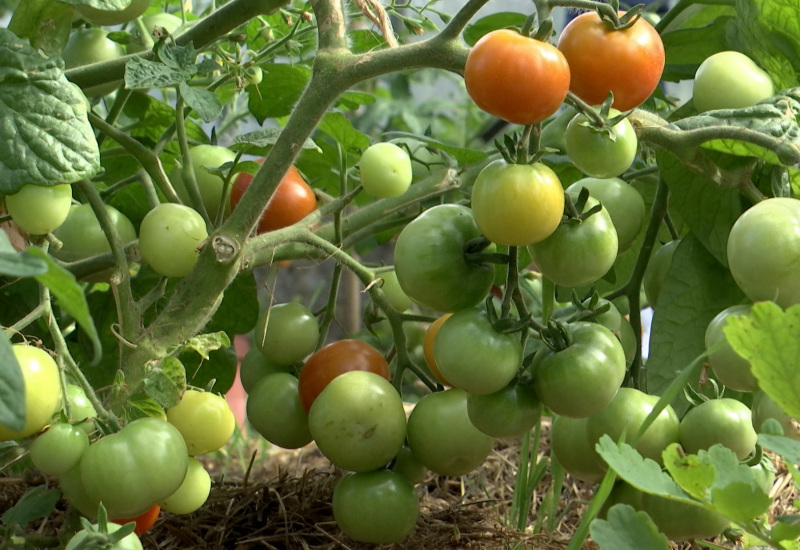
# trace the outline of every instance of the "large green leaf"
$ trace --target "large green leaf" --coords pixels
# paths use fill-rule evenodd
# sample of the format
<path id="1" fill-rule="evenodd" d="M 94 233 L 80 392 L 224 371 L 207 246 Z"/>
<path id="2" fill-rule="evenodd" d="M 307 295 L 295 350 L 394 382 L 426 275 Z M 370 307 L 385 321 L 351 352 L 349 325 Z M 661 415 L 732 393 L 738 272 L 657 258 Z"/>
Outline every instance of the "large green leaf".
<path id="1" fill-rule="evenodd" d="M 52 0 L 24 0 L 16 9 L 8 26 L 11 31 L 21 38 L 27 38 L 33 47 L 50 55 L 60 52 L 68 41 L 74 12 L 74 8 L 65 3 Z"/>
<path id="2" fill-rule="evenodd" d="M 735 351 L 750 362 L 752 372 L 759 382 L 759 387 L 773 399 L 786 413 L 795 418 L 800 418 L 800 369 L 798 369 L 798 359 L 800 355 L 800 305 L 793 305 L 784 312 L 776 303 L 767 301 L 755 303 L 749 315 L 730 318 L 724 330 L 727 340 Z"/>
<path id="3" fill-rule="evenodd" d="M 591 536 L 601 549 L 612 550 L 640 550 L 644 548 L 651 550 L 666 550 L 670 547 L 667 539 L 659 530 L 647 513 L 635 510 L 632 506 L 625 504 L 616 504 L 609 509 L 606 521 L 598 518 L 592 522 L 590 529 Z"/>
<path id="4" fill-rule="evenodd" d="M 311 71 L 307 68 L 299 65 L 275 64 L 262 65 L 263 75 L 262 81 L 258 86 L 259 94 L 252 93 L 248 94 L 248 106 L 250 111 L 261 125 L 268 118 L 275 118 L 289 115 L 311 76 Z"/>
<path id="5" fill-rule="evenodd" d="M 704 335 L 708 324 L 718 312 L 741 301 L 744 297 L 727 269 L 720 264 L 690 232 L 677 247 L 654 313 L 651 331 L 650 350 L 646 367 L 648 393 L 659 395 L 667 388 L 677 373 L 705 351 Z M 683 400 L 672 403 L 679 415 L 685 410 L 687 404 Z"/>
<path id="6" fill-rule="evenodd" d="M 99 151 L 93 131 L 88 122 L 86 98 L 77 87 L 66 80 L 63 71 L 63 61 L 58 57 L 46 58 L 9 30 L 0 28 L 0 121 L 0 140 L 3 144 L 4 154 L 0 155 L 0 193 L 13 194 L 26 184 L 49 185 L 75 182 L 92 176 L 100 172 Z"/>
<path id="7" fill-rule="evenodd" d="M 48 268 L 46 262 L 27 252 L 19 252 L 14 249 L 5 231 L 0 228 L 0 275 L 4 275 L 14 277 L 32 277 L 46 272 Z"/>

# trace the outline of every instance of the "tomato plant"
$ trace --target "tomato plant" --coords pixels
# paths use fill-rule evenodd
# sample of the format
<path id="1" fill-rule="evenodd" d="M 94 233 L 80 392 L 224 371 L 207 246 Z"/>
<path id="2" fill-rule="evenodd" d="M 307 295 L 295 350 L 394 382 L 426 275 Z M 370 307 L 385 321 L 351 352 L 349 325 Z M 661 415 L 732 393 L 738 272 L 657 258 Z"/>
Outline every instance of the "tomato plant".
<path id="1" fill-rule="evenodd" d="M 337 341 L 325 346 L 310 356 L 303 366 L 300 372 L 298 386 L 299 395 L 304 408 L 308 412 L 315 399 L 332 380 L 343 373 L 356 370 L 373 372 L 389 380 L 390 376 L 389 366 L 382 354 L 376 349 L 367 343 L 359 340 L 347 339 Z"/>
<path id="2" fill-rule="evenodd" d="M 257 322 L 255 331 L 257 347 L 269 361 L 282 365 L 289 365 L 302 360 L 315 349 L 320 334 L 317 320 L 313 313 L 305 306 L 297 301 L 271 305 L 262 311 Z"/>
<path id="3" fill-rule="evenodd" d="M 742 291 L 753 301 L 773 300 L 784 308 L 800 302 L 800 282 L 795 275 L 795 267 L 800 261 L 800 200 L 792 198 L 772 198 L 760 202 L 745 211 L 735 222 L 728 237 L 727 254 L 730 271 Z"/>
<path id="4" fill-rule="evenodd" d="M 367 371 L 350 371 L 337 376 L 325 387 L 312 404 L 308 416 L 309 430 L 321 452 L 335 465 L 347 471 L 365 472 L 385 466 L 398 453 L 406 438 L 406 417 L 402 399 L 390 382 L 378 374 Z"/>
<path id="5" fill-rule="evenodd" d="M 733 51 L 723 51 L 711 55 L 700 64 L 694 77 L 692 101 L 697 110 L 701 112 L 716 109 L 739 109 L 751 106 L 774 95 L 774 87 L 769 74 L 758 66 L 753 60 L 741 52 Z"/>
<path id="6" fill-rule="evenodd" d="M 388 142 L 382 142 L 371 145 L 364 151 L 359 162 L 361 184 L 366 192 L 374 197 L 385 198 L 397 197 L 406 192 L 412 181 L 412 171 L 411 160 L 406 150 L 395 144 Z"/>
<path id="7" fill-rule="evenodd" d="M 62 392 L 58 367 L 52 356 L 46 350 L 25 344 L 16 344 L 12 346 L 14 356 L 21 369 L 25 389 L 24 406 L 24 415 L 25 423 L 22 429 L 17 431 L 11 430 L 0 423 L 0 441 L 5 441 L 27 437 L 38 432 L 47 425 L 61 404 L 62 398 Z"/>
<path id="8" fill-rule="evenodd" d="M 618 253 L 618 240 L 616 231 L 608 211 L 601 204 L 601 210 L 584 219 L 576 218 L 567 219 L 548 237 L 542 241 L 528 246 L 536 264 L 543 275 L 557 284 L 567 287 L 577 287 L 590 284 L 604 276 L 613 265 Z M 597 200 L 590 197 L 585 204 L 584 212 L 599 204 Z"/>
<path id="9" fill-rule="evenodd" d="M 191 147 L 188 151 L 191 167 L 201 199 L 207 214 L 211 220 L 215 220 L 220 209 L 222 208 L 222 214 L 226 215 L 230 212 L 231 204 L 231 185 L 225 186 L 225 182 L 219 175 L 209 172 L 208 169 L 218 169 L 227 163 L 233 162 L 237 156 L 231 150 L 217 145 L 202 144 Z M 187 168 L 179 166 L 170 172 L 170 179 L 178 195 L 185 205 L 194 206 L 187 188 L 186 180 L 189 176 Z"/>
<path id="10" fill-rule="evenodd" d="M 558 39 L 558 48 L 567 60 L 571 75 L 570 90 L 589 104 L 600 104 L 613 92 L 613 107 L 621 111 L 635 108 L 645 101 L 655 90 L 661 78 L 665 63 L 665 52 L 663 43 L 657 31 L 644 18 L 639 17 L 634 24 L 621 30 L 610 29 L 596 12 L 586 12 L 576 17 L 565 26 Z"/>
<path id="11" fill-rule="evenodd" d="M 638 145 L 638 139 L 632 125 L 628 119 L 624 118 L 606 128 L 598 128 L 590 120 L 586 114 L 579 113 L 568 124 L 564 134 L 566 154 L 578 169 L 588 176 L 598 178 L 613 178 L 619 176 L 631 166 L 636 156 Z M 617 110 L 611 109 L 607 116 L 612 119 L 621 113 Z"/>
<path id="12" fill-rule="evenodd" d="M 408 445 L 419 460 L 430 470 L 440 475 L 455 476 L 463 475 L 473 470 L 482 464 L 491 450 L 493 443 L 493 438 L 477 429 L 469 419 L 467 399 L 468 393 L 454 388 L 425 395 L 415 406 L 408 419 L 407 431 Z"/>
<path id="13" fill-rule="evenodd" d="M 313 438 L 309 429 L 308 414 L 300 401 L 297 378 L 291 374 L 283 372 L 277 372 L 264 376 L 256 382 L 250 390 L 247 401 L 246 412 L 248 421 L 258 433 L 271 443 L 280 447 L 292 449 L 302 447 L 311 442 Z"/>
<path id="14" fill-rule="evenodd" d="M 202 216 L 188 206 L 171 203 L 162 203 L 148 213 L 142 221 L 139 238 L 139 247 L 143 260 L 159 274 L 166 277 L 183 277 L 196 265 L 199 255 L 199 248 L 209 236 Z"/>
<path id="15" fill-rule="evenodd" d="M 176 427 L 183 437 L 189 454 L 193 456 L 207 453 L 220 449 L 231 437 L 235 428 L 235 419 L 230 407 L 224 397 L 210 392 L 199 391 L 190 389 L 185 391 L 180 401 L 177 405 L 166 410 L 166 416 L 169 423 Z"/>
<path id="16" fill-rule="evenodd" d="M 80 464 L 80 482 L 87 498 L 95 503 L 94 509 L 96 513 L 97 503 L 103 502 L 110 518 L 129 518 L 138 516 L 176 491 L 186 476 L 188 461 L 187 448 L 180 431 L 167 421 L 149 417 L 133 421 L 114 434 L 108 435 L 92 443 L 83 455 Z"/>
<path id="17" fill-rule="evenodd" d="M 680 442 L 687 453 L 695 453 L 699 450 L 708 448 L 715 444 L 721 444 L 733 451 L 741 461 L 755 450 L 757 435 L 753 428 L 750 408 L 740 401 L 730 398 L 718 398 L 705 401 L 689 410 L 680 421 Z"/>
<path id="18" fill-rule="evenodd" d="M 178 489 L 160 502 L 160 508 L 171 513 L 180 515 L 192 513 L 200 508 L 206 501 L 210 493 L 211 485 L 210 475 L 201 462 L 193 457 L 189 457 L 186 475 Z"/>
<path id="19" fill-rule="evenodd" d="M 404 227 L 397 239 L 394 250 L 394 264 L 400 286 L 411 299 L 420 304 L 442 312 L 452 312 L 476 305 L 486 297 L 493 282 L 494 272 L 492 267 L 479 261 L 468 261 L 465 255 L 465 247 L 468 242 L 481 236 L 470 209 L 463 206 L 446 204 L 432 207 L 424 212 Z"/>
<path id="20" fill-rule="evenodd" d="M 565 328 L 567 345 L 561 349 L 554 349 L 544 345 L 536 352 L 530 367 L 536 392 L 544 405 L 557 414 L 570 417 L 586 417 L 598 412 L 611 402 L 621 385 L 626 369 L 625 357 L 621 344 L 607 328 L 594 323 L 576 322 Z"/>
<path id="21" fill-rule="evenodd" d="M 68 423 L 59 423 L 53 425 L 45 432 L 39 436 L 30 444 L 30 456 L 34 466 L 46 475 L 55 476 L 64 474 L 76 467 L 79 463 L 84 452 L 89 446 L 89 439 L 85 431 L 80 428 Z"/>
<path id="22" fill-rule="evenodd" d="M 472 192 L 471 204 L 476 223 L 483 234 L 491 241 L 501 245 L 522 246 L 539 242 L 554 232 L 563 217 L 564 202 L 563 189 L 556 173 L 544 164 L 536 163 L 531 165 L 509 164 L 503 160 L 496 160 L 483 169 L 476 179 Z"/>
<path id="23" fill-rule="evenodd" d="M 631 248 L 644 227 L 646 216 L 645 202 L 639 191 L 635 188 L 619 178 L 582 178 L 567 187 L 567 192 L 573 191 L 577 195 L 583 187 L 589 191 L 590 196 L 598 200 L 608 212 L 618 237 L 618 253 L 622 254 Z"/>
<path id="24" fill-rule="evenodd" d="M 102 547 L 108 550 L 142 550 L 142 545 L 140 540 L 135 533 L 130 533 L 119 540 Z M 66 544 L 65 550 L 77 550 L 87 546 L 87 540 L 93 535 L 99 531 L 98 526 L 94 525 L 91 529 L 83 529 L 77 532 Z M 113 535 L 116 531 L 120 530 L 122 526 L 114 523 L 109 523 L 105 525 L 106 533 Z"/>
<path id="25" fill-rule="evenodd" d="M 333 511 L 335 520 L 343 532 L 353 539 L 362 542 L 381 544 L 388 544 L 400 542 L 414 529 L 419 513 L 419 500 L 410 482 L 400 474 L 387 470 L 346 474 L 336 485 L 333 496 Z"/>
<path id="26" fill-rule="evenodd" d="M 508 29 L 501 29 L 487 33 L 477 41 L 470 51 L 464 69 L 464 81 L 471 99 L 484 111 L 512 123 L 526 125 L 539 122 L 556 112 L 566 96 L 570 83 L 570 69 L 564 56 L 553 45 L 523 35 L 516 31 Z"/>
<path id="27" fill-rule="evenodd" d="M 317 200 L 313 190 L 306 182 L 297 168 L 291 165 L 284 176 L 267 204 L 258 224 L 257 233 L 264 233 L 287 227 L 303 219 L 317 209 Z M 237 175 L 234 180 L 230 199 L 234 209 L 253 180 L 253 176 L 244 172 Z"/>

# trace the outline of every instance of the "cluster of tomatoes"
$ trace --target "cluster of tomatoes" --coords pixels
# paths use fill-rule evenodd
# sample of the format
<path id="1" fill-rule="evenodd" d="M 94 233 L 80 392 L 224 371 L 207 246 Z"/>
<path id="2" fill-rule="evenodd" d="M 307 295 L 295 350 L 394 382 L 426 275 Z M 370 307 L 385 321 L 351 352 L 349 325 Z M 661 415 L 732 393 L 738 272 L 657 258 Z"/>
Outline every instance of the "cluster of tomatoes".
<path id="1" fill-rule="evenodd" d="M 68 383 L 63 396 L 59 368 L 51 355 L 41 348 L 26 344 L 15 344 L 12 348 L 21 369 L 25 386 L 25 426 L 16 432 L 0 426 L 0 441 L 12 440 L 37 435 L 29 443 L 29 455 L 34 466 L 44 475 L 57 477 L 64 497 L 86 517 L 96 518 L 102 502 L 106 518 L 117 524 L 135 523 L 134 533 L 117 543 L 121 549 L 142 549 L 136 536 L 145 532 L 153 525 L 162 509 L 177 514 L 191 513 L 202 506 L 210 493 L 211 479 L 204 466 L 195 456 L 212 452 L 225 445 L 234 431 L 235 422 L 233 414 L 224 398 L 212 393 L 189 389 L 184 392 L 179 403 L 167 409 L 163 417 L 144 417 L 132 421 L 114 431 L 108 418 L 100 419 L 95 408 L 79 385 Z M 85 531 L 75 535 L 76 542 L 93 535 Z"/>

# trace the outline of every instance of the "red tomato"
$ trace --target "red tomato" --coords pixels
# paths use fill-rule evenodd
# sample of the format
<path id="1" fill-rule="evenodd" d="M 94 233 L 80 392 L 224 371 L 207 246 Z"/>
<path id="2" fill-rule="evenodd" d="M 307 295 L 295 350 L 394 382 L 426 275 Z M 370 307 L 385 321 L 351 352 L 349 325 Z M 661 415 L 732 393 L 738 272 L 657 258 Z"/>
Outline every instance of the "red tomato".
<path id="1" fill-rule="evenodd" d="M 484 111 L 512 123 L 526 125 L 539 122 L 556 112 L 566 96 L 570 83 L 570 69 L 564 56 L 552 45 L 520 34 L 510 29 L 499 29 L 486 34 L 474 45 L 467 58 L 464 73 L 466 88 L 473 101 Z"/>
<path id="2" fill-rule="evenodd" d="M 560 36 L 557 46 L 568 62 L 571 75 L 570 90 L 590 105 L 601 105 L 611 91 L 614 97 L 613 107 L 621 111 L 637 107 L 651 95 L 660 81 L 665 62 L 665 53 L 663 43 L 657 31 L 642 16 L 631 26 L 623 30 L 612 30 L 607 27 L 596 12 L 592 11 L 580 15 L 567 24 Z"/>
<path id="3" fill-rule="evenodd" d="M 257 232 L 260 234 L 290 226 L 304 218 L 317 209 L 317 202 L 313 190 L 304 180 L 296 166 L 291 166 L 281 181 L 263 213 L 259 222 Z M 239 173 L 235 179 L 231 191 L 231 207 L 235 208 L 245 191 L 252 181 L 253 176 L 247 173 Z M 263 162 L 263 158 L 258 161 Z"/>
<path id="4" fill-rule="evenodd" d="M 325 346 L 310 356 L 301 370 L 299 375 L 298 386 L 301 402 L 306 412 L 310 410 L 312 404 L 316 398 L 328 384 L 332 380 L 339 375 L 351 371 L 370 371 L 390 380 L 391 376 L 388 363 L 379 351 L 364 341 L 348 339 L 334 342 Z"/>
<path id="5" fill-rule="evenodd" d="M 154 504 L 152 507 L 142 514 L 134 518 L 126 519 L 112 519 L 113 522 L 120 525 L 124 525 L 128 523 L 135 522 L 134 534 L 141 535 L 147 532 L 155 523 L 160 513 L 161 508 L 158 504 Z"/>

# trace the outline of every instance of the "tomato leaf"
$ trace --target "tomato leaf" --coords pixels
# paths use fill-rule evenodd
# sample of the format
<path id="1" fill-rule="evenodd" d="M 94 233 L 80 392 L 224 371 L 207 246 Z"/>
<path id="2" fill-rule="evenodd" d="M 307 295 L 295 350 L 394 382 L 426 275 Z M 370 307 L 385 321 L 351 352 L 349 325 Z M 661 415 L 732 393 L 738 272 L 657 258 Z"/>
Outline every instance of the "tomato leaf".
<path id="1" fill-rule="evenodd" d="M 131 419 L 143 417 L 151 417 L 162 418 L 164 414 L 164 409 L 157 401 L 143 393 L 130 395 L 128 402 L 128 412 Z"/>
<path id="2" fill-rule="evenodd" d="M 174 86 L 185 81 L 192 76 L 182 70 L 170 67 L 163 63 L 149 60 L 138 57 L 134 57 L 125 65 L 125 87 L 128 89 L 140 89 L 157 88 Z"/>
<path id="3" fill-rule="evenodd" d="M 46 489 L 46 485 L 40 485 L 26 492 L 13 507 L 0 516 L 0 520 L 4 524 L 10 526 L 18 526 L 23 528 L 27 527 L 30 523 L 36 520 L 46 518 L 54 511 L 55 505 L 61 497 L 61 491 L 54 489 Z"/>
<path id="4" fill-rule="evenodd" d="M 742 212 L 741 197 L 738 188 L 720 186 L 687 166 L 666 150 L 660 149 L 657 153 L 657 162 L 662 175 L 670 190 L 670 204 L 674 206 L 693 233 L 721 264 L 727 265 L 727 238 L 733 225 Z M 719 165 L 726 166 L 738 161 L 736 157 L 727 157 L 715 154 L 714 159 Z"/>
<path id="5" fill-rule="evenodd" d="M 185 372 L 181 363 L 176 358 L 166 358 L 160 367 L 152 370 L 147 373 L 143 382 L 145 394 L 151 398 L 164 408 L 169 408 L 178 404 L 180 400 L 180 394 L 181 388 L 175 380 L 182 381 L 185 389 Z M 184 376 L 176 376 L 176 373 Z"/>
<path id="6" fill-rule="evenodd" d="M 696 455 L 689 455 L 683 456 L 679 451 L 679 443 L 671 443 L 663 453 L 664 464 L 666 469 L 682 489 L 698 500 L 705 500 L 706 493 L 713 484 L 715 479 L 716 473 L 714 466 L 704 462 Z"/>
<path id="7" fill-rule="evenodd" d="M 345 118 L 344 114 L 336 112 L 330 112 L 325 114 L 317 128 L 328 135 L 341 145 L 343 150 L 366 150 L 371 144 L 369 138 L 361 132 L 355 129 L 349 119 Z"/>
<path id="8" fill-rule="evenodd" d="M 616 504 L 609 509 L 606 520 L 598 519 L 594 520 L 590 527 L 590 532 L 593 539 L 603 549 L 626 550 L 639 550 L 643 548 L 657 550 L 669 548 L 669 544 L 665 536 L 660 532 L 647 513 L 635 510 L 632 506 L 625 504 Z"/>
<path id="9" fill-rule="evenodd" d="M 208 90 L 191 86 L 184 81 L 179 84 L 179 91 L 188 106 L 192 108 L 200 117 L 204 122 L 209 123 L 213 121 L 219 117 L 223 109 L 223 105 L 214 93 Z"/>
<path id="10" fill-rule="evenodd" d="M 68 41 L 73 17 L 74 9 L 65 3 L 52 0 L 29 0 L 21 2 L 15 11 L 8 26 L 9 30 L 15 33 L 21 38 L 27 38 L 33 47 L 41 50 L 48 54 L 54 54 L 60 52 Z"/>
<path id="11" fill-rule="evenodd" d="M 492 31 L 505 28 L 522 27 L 527 17 L 521 13 L 507 12 L 499 12 L 482 18 L 467 26 L 464 31 L 463 38 L 469 46 L 473 46 L 482 36 Z"/>
<path id="12" fill-rule="evenodd" d="M 759 302 L 753 305 L 750 315 L 731 318 L 723 330 L 727 339 L 734 351 L 750 362 L 752 372 L 759 382 L 759 387 L 773 399 L 786 413 L 795 418 L 800 418 L 800 372 L 797 368 L 797 359 L 800 355 L 800 305 L 793 306 L 784 311 L 773 302 Z"/>
<path id="13" fill-rule="evenodd" d="M 0 364 L 5 366 L 0 372 L 0 424 L 14 431 L 19 431 L 24 427 L 26 419 L 25 388 L 23 376 L 18 362 L 15 357 L 10 341 L 4 336 L 0 335 Z"/>
<path id="14" fill-rule="evenodd" d="M 647 363 L 648 393 L 660 395 L 676 377 L 676 373 L 705 352 L 704 336 L 708 324 L 718 312 L 742 300 L 743 295 L 727 269 L 714 259 L 695 237 L 690 232 L 677 247 L 653 317 L 651 332 L 650 351 Z M 676 400 L 672 404 L 679 416 L 687 409 L 687 403 L 683 400 Z"/>
<path id="15" fill-rule="evenodd" d="M 248 94 L 248 107 L 250 111 L 261 125 L 268 118 L 275 118 L 289 115 L 311 76 L 311 72 L 308 68 L 301 66 L 292 66 L 284 64 L 272 64 L 270 65 L 262 65 L 263 75 L 262 81 L 258 86 L 259 94 L 252 93 Z"/>
<path id="16" fill-rule="evenodd" d="M 210 332 L 224 331 L 228 334 L 247 334 L 255 327 L 259 312 L 259 304 L 257 296 L 257 287 L 252 272 L 244 272 L 235 278 L 232 283 L 226 290 L 221 303 L 206 329 Z"/>
<path id="17" fill-rule="evenodd" d="M 225 393 L 233 384 L 236 374 L 238 361 L 236 352 L 233 346 L 212 351 L 208 352 L 208 360 L 204 360 L 198 353 L 182 353 L 179 358 L 186 368 L 187 384 L 218 393 Z"/>
<path id="18" fill-rule="evenodd" d="M 48 271 L 35 277 L 38 282 L 48 288 L 58 301 L 58 306 L 62 308 L 74 318 L 92 342 L 93 350 L 92 364 L 96 364 L 102 359 L 102 345 L 83 290 L 71 273 L 59 265 L 42 250 L 35 247 L 29 247 L 28 252 L 42 259 L 48 266 Z"/>
<path id="19" fill-rule="evenodd" d="M 696 503 L 690 499 L 677 483 L 666 473 L 662 471 L 658 463 L 650 459 L 644 458 L 632 447 L 625 443 L 616 444 L 607 434 L 602 436 L 596 446 L 596 450 L 606 462 L 617 474 L 621 478 L 642 491 L 685 502 Z"/>
<path id="20" fill-rule="evenodd" d="M 94 176 L 100 171 L 99 152 L 93 130 L 88 122 L 86 99 L 77 87 L 67 81 L 63 72 L 63 61 L 56 57 L 46 58 L 9 30 L 0 28 L 0 118 L 5 122 L 0 128 L 0 139 L 6 152 L 0 162 L 0 194 L 13 194 L 26 184 L 49 185 L 74 182 Z"/>
<path id="21" fill-rule="evenodd" d="M 800 464 L 800 442 L 783 436 L 764 434 L 758 434 L 758 443 L 765 449 L 775 452 L 786 462 L 792 464 Z"/>
<path id="22" fill-rule="evenodd" d="M 0 228 L 0 274 L 15 277 L 31 277 L 47 272 L 47 264 L 40 259 L 26 252 L 19 252 L 14 249 L 5 231 Z"/>
<path id="23" fill-rule="evenodd" d="M 282 128 L 264 128 L 249 132 L 237 135 L 230 149 L 234 151 L 245 151 L 249 154 L 256 154 L 265 155 L 269 148 L 273 146 L 282 132 Z M 304 149 L 320 150 L 319 146 L 310 138 L 307 138 L 302 147 Z"/>
<path id="24" fill-rule="evenodd" d="M 712 54 L 729 49 L 726 39 L 726 30 L 731 21 L 732 17 L 728 16 L 721 16 L 707 24 L 673 30 L 662 34 L 666 57 L 665 69 L 661 79 L 676 82 L 693 78 L 699 65 Z M 728 7 L 712 6 L 715 11 L 730 11 Z"/>
<path id="25" fill-rule="evenodd" d="M 204 359 L 208 360 L 210 351 L 229 347 L 231 343 L 230 337 L 224 331 L 219 331 L 214 333 L 201 334 L 187 340 L 183 347 L 189 349 L 196 351 Z"/>
<path id="26" fill-rule="evenodd" d="M 736 48 L 746 53 L 758 63 L 770 76 L 777 90 L 790 88 L 798 85 L 798 72 L 800 72 L 800 58 L 796 55 L 800 48 L 800 19 L 791 0 L 737 0 L 736 5 L 737 16 L 731 37 Z"/>

